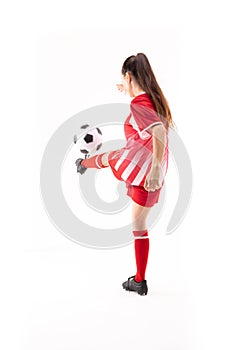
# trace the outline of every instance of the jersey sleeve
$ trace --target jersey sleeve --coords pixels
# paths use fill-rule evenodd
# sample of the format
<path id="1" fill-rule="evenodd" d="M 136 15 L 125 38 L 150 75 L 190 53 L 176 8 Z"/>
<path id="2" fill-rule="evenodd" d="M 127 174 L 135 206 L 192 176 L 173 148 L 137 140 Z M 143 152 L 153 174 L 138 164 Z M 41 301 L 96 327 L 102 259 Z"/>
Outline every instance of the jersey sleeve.
<path id="1" fill-rule="evenodd" d="M 153 108 L 147 106 L 142 103 L 136 103 L 131 102 L 130 107 L 131 112 L 134 119 L 141 133 L 145 132 L 146 131 L 150 133 L 152 133 L 151 132 L 150 128 L 155 125 L 163 124 L 161 120 L 156 112 Z"/>

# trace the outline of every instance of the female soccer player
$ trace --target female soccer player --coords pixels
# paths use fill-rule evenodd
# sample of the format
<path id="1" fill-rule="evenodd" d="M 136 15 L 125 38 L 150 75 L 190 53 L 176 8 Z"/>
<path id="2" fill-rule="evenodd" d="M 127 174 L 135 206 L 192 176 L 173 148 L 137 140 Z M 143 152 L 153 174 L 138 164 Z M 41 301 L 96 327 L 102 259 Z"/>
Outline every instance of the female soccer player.
<path id="1" fill-rule="evenodd" d="M 110 166 L 113 173 L 116 178 L 121 181 L 125 181 L 127 189 L 127 194 L 132 200 L 132 224 L 137 272 L 122 284 L 123 288 L 129 291 L 134 291 L 141 295 L 146 295 L 148 291 L 147 281 L 145 275 L 149 251 L 149 237 L 146 223 L 146 219 L 152 206 L 158 202 L 161 189 L 164 183 L 164 178 L 167 170 L 168 162 L 168 134 L 169 126 L 173 126 L 172 116 L 167 102 L 161 89 L 158 84 L 150 64 L 146 55 L 142 53 L 128 57 L 124 62 L 121 71 L 122 79 L 122 83 L 117 85 L 118 90 L 126 93 L 131 97 L 130 112 L 124 123 L 124 129 L 126 140 L 126 146 L 120 149 L 107 152 L 85 159 L 80 158 L 76 160 L 77 172 L 83 175 L 87 168 L 95 168 L 100 169 Z"/>

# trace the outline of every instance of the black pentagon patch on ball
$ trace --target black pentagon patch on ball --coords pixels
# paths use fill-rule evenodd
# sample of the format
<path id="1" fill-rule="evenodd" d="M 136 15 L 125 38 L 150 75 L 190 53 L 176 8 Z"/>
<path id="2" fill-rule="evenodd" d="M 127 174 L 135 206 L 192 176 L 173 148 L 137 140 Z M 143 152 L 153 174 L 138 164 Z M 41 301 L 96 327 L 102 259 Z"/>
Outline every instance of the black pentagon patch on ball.
<path id="1" fill-rule="evenodd" d="M 102 132 L 101 131 L 98 127 L 96 128 L 98 133 L 102 135 Z"/>
<path id="2" fill-rule="evenodd" d="M 101 148 L 102 144 L 101 142 L 96 148 L 96 150 L 99 150 Z"/>
<path id="3" fill-rule="evenodd" d="M 88 143 L 93 142 L 93 135 L 87 134 L 84 138 L 85 142 Z"/>

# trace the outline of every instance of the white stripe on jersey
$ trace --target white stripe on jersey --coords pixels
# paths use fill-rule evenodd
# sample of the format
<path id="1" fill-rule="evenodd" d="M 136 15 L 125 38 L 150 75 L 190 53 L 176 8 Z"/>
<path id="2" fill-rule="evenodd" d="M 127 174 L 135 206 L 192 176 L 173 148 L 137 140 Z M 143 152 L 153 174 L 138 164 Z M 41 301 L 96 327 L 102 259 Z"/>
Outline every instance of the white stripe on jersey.
<path id="1" fill-rule="evenodd" d="M 137 151 L 137 152 L 133 158 L 130 163 L 124 170 L 121 176 L 122 178 L 122 179 L 126 180 L 131 173 L 134 169 L 137 164 L 138 166 L 138 161 L 139 161 L 144 151 L 143 147 L 141 150 Z"/>
<path id="2" fill-rule="evenodd" d="M 151 136 L 151 134 L 145 130 L 149 129 L 152 125 L 157 125 L 155 124 L 160 123 L 162 122 L 157 122 L 153 123 L 141 131 L 140 130 L 137 124 L 132 112 L 131 113 L 131 117 L 129 121 L 129 122 L 132 126 L 138 133 L 141 139 L 145 140 L 146 139 L 150 138 Z"/>
<path id="3" fill-rule="evenodd" d="M 126 158 L 126 157 L 128 154 L 130 150 L 128 149 L 126 150 L 125 150 L 123 154 L 122 153 L 121 157 L 116 163 L 114 167 L 117 171 L 118 170 L 120 166 Z"/>
<path id="4" fill-rule="evenodd" d="M 143 165 L 138 173 L 134 179 L 131 184 L 134 185 L 139 185 L 145 175 L 147 169 L 151 160 L 151 158 L 148 158 L 146 162 Z"/>
<path id="5" fill-rule="evenodd" d="M 147 132 L 145 131 L 141 132 L 136 122 L 132 112 L 131 113 L 131 117 L 129 121 L 129 122 L 132 126 L 138 133 L 140 137 L 140 138 L 145 139 L 149 138 L 150 137 L 152 136 Z"/>

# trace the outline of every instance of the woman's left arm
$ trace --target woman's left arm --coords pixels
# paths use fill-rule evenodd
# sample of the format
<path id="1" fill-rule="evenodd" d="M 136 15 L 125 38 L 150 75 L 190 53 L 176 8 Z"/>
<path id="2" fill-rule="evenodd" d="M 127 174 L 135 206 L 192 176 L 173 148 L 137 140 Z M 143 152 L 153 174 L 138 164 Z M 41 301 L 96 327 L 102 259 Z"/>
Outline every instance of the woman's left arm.
<path id="1" fill-rule="evenodd" d="M 159 124 L 152 127 L 151 129 L 153 137 L 153 152 L 152 165 L 150 171 L 147 176 L 144 184 L 144 188 L 148 191 L 154 191 L 160 188 L 162 186 L 159 182 L 161 170 L 161 165 L 165 148 L 166 144 L 166 130 L 163 124 Z"/>

